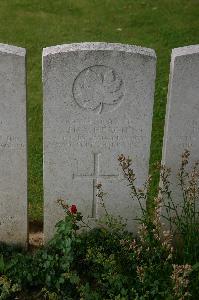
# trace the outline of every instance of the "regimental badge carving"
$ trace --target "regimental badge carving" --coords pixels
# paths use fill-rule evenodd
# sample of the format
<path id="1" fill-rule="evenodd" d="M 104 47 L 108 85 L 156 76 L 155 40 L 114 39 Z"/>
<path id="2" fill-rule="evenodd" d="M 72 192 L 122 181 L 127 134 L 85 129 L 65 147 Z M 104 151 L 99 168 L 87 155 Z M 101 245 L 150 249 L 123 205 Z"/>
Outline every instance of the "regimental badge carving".
<path id="1" fill-rule="evenodd" d="M 124 96 L 124 83 L 120 76 L 112 68 L 102 65 L 95 65 L 87 68 L 80 72 L 76 78 L 73 85 L 73 95 L 75 100 L 79 107 L 85 110 L 92 111 L 98 113 L 104 112 L 111 111 L 119 106 Z"/>

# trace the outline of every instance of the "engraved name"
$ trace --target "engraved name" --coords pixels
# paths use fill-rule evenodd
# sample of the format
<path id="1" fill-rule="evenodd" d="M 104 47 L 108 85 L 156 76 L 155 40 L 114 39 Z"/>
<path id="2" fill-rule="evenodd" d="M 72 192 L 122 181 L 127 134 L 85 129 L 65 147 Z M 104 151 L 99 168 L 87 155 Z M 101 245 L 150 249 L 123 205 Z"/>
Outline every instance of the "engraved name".
<path id="1" fill-rule="evenodd" d="M 120 145 L 130 146 L 133 145 L 136 147 L 136 144 L 142 143 L 145 137 L 143 133 L 142 134 L 142 129 L 136 131 L 133 127 L 126 126 L 120 127 L 106 127 L 108 126 L 101 127 L 97 127 L 79 126 L 69 126 L 65 132 L 65 135 L 58 138 L 56 137 L 52 139 L 49 145 L 59 146 L 63 145 L 69 147 L 79 146 L 84 147 L 91 147 L 97 145 L 110 149 Z"/>
<path id="2" fill-rule="evenodd" d="M 25 146 L 24 142 L 22 142 L 22 139 L 20 137 L 8 135 L 0 135 L 0 148 L 3 149 L 17 149 L 24 148 Z"/>

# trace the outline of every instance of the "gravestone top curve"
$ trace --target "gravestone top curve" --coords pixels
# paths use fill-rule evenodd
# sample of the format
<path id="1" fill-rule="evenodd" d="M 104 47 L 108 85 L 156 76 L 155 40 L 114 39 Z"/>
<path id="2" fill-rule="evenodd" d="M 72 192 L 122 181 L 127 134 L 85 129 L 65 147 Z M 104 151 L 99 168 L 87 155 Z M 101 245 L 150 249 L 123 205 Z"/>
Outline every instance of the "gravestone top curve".
<path id="1" fill-rule="evenodd" d="M 0 52 L 8 54 L 11 54 L 19 56 L 25 56 L 26 54 L 26 49 L 24 48 L 19 47 L 11 45 L 5 44 L 1 44 L 0 42 Z"/>
<path id="2" fill-rule="evenodd" d="M 86 42 L 82 43 L 75 43 L 59 45 L 55 46 L 47 47 L 43 49 L 43 55 L 44 57 L 50 55 L 66 52 L 78 51 L 88 51 L 88 50 L 92 51 L 92 50 L 96 51 L 100 50 L 105 51 L 103 50 L 118 51 L 123 51 L 127 53 L 129 53 L 128 52 L 142 55 L 146 55 L 151 57 L 156 58 L 156 55 L 154 50 L 150 48 L 146 48 L 144 47 L 124 44 L 116 43 L 93 42 L 92 42 Z"/>
<path id="3" fill-rule="evenodd" d="M 175 59 L 175 57 L 180 56 L 195 54 L 199 52 L 199 45 L 192 45 L 188 46 L 175 48 L 172 50 L 172 59 Z"/>

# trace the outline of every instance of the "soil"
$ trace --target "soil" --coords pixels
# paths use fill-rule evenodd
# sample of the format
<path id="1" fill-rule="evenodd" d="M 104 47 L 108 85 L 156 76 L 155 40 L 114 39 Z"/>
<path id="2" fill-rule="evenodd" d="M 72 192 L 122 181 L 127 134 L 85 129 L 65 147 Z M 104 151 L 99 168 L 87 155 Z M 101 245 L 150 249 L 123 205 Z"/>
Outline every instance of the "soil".
<path id="1" fill-rule="evenodd" d="M 42 246 L 43 244 L 43 224 L 38 222 L 30 222 L 29 225 L 29 248 L 33 250 L 38 248 Z"/>

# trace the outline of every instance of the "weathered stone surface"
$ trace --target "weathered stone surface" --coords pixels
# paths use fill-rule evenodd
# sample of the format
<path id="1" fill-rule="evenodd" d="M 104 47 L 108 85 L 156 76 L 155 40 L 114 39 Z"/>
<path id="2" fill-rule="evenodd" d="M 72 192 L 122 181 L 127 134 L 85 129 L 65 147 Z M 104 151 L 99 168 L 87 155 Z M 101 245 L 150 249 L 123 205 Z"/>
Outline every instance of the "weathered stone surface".
<path id="1" fill-rule="evenodd" d="M 27 162 L 26 131 L 26 86 L 25 63 L 25 49 L 7 45 L 0 44 L 0 130 L 0 241 L 11 243 L 18 243 L 22 245 L 25 245 L 27 241 Z"/>
<path id="2" fill-rule="evenodd" d="M 179 167 L 180 167 L 181 155 L 186 148 L 191 152 L 190 161 L 191 164 L 199 159 L 199 102 L 199 45 L 194 46 L 190 46 L 173 49 L 171 58 L 169 90 L 168 95 L 167 112 L 165 126 L 165 130 L 163 152 L 162 162 L 166 164 L 170 169 L 171 167 L 172 175 L 171 180 L 174 200 L 176 203 L 183 200 L 178 185 L 177 175 Z"/>
<path id="3" fill-rule="evenodd" d="M 137 176 L 137 184 L 141 185 L 147 177 L 148 170 L 154 91 L 156 57 L 153 50 L 129 45 L 98 43 L 82 43 L 57 46 L 44 49 L 43 54 L 44 112 L 44 199 L 45 203 L 44 222 L 44 232 L 46 241 L 52 236 L 55 224 L 63 215 L 62 211 L 55 201 L 59 198 L 66 199 L 71 204 L 77 204 L 78 210 L 91 219 L 99 217 L 102 213 L 96 194 L 96 183 L 102 182 L 104 191 L 108 193 L 106 204 L 107 209 L 115 215 L 119 214 L 128 220 L 128 226 L 130 230 L 136 230 L 136 222 L 132 219 L 139 215 L 139 208 L 137 203 L 132 201 L 127 184 L 122 175 L 117 159 L 118 155 L 122 153 L 133 159 Z"/>

